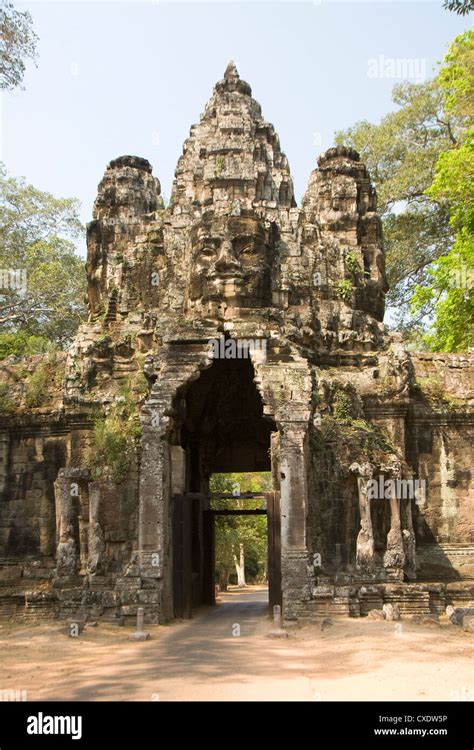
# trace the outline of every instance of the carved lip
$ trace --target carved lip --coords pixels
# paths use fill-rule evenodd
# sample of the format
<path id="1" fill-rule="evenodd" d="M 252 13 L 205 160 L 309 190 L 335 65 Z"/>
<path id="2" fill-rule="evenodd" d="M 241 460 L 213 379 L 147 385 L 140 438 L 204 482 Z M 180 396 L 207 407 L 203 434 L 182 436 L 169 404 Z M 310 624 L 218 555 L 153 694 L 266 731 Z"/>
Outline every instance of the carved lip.
<path id="1" fill-rule="evenodd" d="M 214 281 L 234 279 L 239 283 L 244 280 L 244 276 L 242 272 L 238 271 L 231 271 L 227 272 L 214 273 L 208 274 L 208 278 Z"/>

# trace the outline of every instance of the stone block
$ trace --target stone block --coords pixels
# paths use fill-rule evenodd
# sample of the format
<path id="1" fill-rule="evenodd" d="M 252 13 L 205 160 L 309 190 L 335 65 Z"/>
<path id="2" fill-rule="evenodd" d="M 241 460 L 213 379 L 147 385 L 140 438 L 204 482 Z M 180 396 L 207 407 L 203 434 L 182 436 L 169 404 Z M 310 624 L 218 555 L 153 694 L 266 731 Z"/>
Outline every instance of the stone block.
<path id="1" fill-rule="evenodd" d="M 368 618 L 372 620 L 383 620 L 385 619 L 385 615 L 383 610 L 375 609 L 373 609 L 368 612 Z"/>
<path id="2" fill-rule="evenodd" d="M 150 637 L 149 633 L 144 631 L 134 631 L 136 632 L 130 634 L 129 636 L 129 640 L 131 641 L 135 641 L 140 642 L 148 640 Z"/>
<path id="3" fill-rule="evenodd" d="M 463 618 L 462 622 L 463 630 L 466 632 L 470 633 L 474 633 L 474 616 L 472 615 L 465 615 Z"/>
<path id="4" fill-rule="evenodd" d="M 23 569 L 21 566 L 11 566 L 0 569 L 0 582 L 11 581 L 22 577 Z"/>

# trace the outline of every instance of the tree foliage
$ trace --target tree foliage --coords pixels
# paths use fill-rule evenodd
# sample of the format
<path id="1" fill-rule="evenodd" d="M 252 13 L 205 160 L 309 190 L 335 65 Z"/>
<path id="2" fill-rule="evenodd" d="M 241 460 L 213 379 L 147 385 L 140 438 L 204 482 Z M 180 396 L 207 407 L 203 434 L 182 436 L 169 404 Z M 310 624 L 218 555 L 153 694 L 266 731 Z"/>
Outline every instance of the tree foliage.
<path id="1" fill-rule="evenodd" d="M 378 206 L 383 223 L 388 280 L 390 287 L 386 302 L 393 309 L 397 326 L 405 330 L 415 327 L 420 321 L 412 317 L 409 305 L 414 284 L 425 282 L 428 267 L 435 259 L 448 252 L 452 241 L 452 235 L 447 208 L 432 201 L 424 192 L 431 184 L 439 154 L 456 144 L 458 125 L 453 118 L 449 119 L 445 116 L 442 93 L 437 80 L 416 85 L 408 82 L 396 85 L 393 90 L 393 102 L 398 108 L 384 117 L 378 125 L 363 121 L 345 131 L 338 132 L 336 139 L 338 143 L 352 146 L 359 152 L 368 169 L 378 194 Z"/>
<path id="2" fill-rule="evenodd" d="M 216 516 L 215 524 L 216 574 L 222 589 L 225 589 L 230 575 L 235 569 L 235 556 L 239 559 L 239 546 L 243 543 L 245 558 L 245 573 L 247 581 L 258 578 L 264 579 L 266 575 L 267 545 L 267 520 L 265 515 L 259 516 Z M 235 493 L 235 499 L 212 500 L 212 508 L 219 509 L 263 508 L 266 504 L 258 499 L 245 500 L 238 497 L 237 492 L 265 492 L 271 490 L 271 475 L 267 473 L 252 472 L 246 473 L 214 474 L 211 478 L 210 488 L 211 492 Z"/>
<path id="3" fill-rule="evenodd" d="M 474 11 L 474 0 L 444 0 L 443 7 L 447 10 L 457 13 L 459 15 L 464 16 L 468 14 L 469 12 Z"/>
<path id="4" fill-rule="evenodd" d="M 397 327 L 412 334 L 418 342 L 444 299 L 443 294 L 419 292 L 432 287 L 437 261 L 451 254 L 458 233 L 453 218 L 454 181 L 451 180 L 450 194 L 431 188 L 435 179 L 446 166 L 446 156 L 459 152 L 457 160 L 469 161 L 469 154 L 461 151 L 467 142 L 472 94 L 472 32 L 466 32 L 463 43 L 456 53 L 456 64 L 449 58 L 455 53 L 451 50 L 434 80 L 418 84 L 406 82 L 394 87 L 392 99 L 397 109 L 383 117 L 378 125 L 363 121 L 336 135 L 337 143 L 351 146 L 360 152 L 377 190 L 384 231 L 387 272 L 390 289 L 387 300 Z M 461 204 L 470 190 L 466 180 Z M 435 340 L 428 337 L 424 342 L 435 347 Z"/>
<path id="5" fill-rule="evenodd" d="M 29 59 L 35 62 L 37 58 L 37 52 L 36 47 L 38 39 L 32 27 L 32 17 L 28 11 L 21 12 L 15 9 L 13 5 L 6 0 L 0 0 L 0 89 L 10 90 L 22 84 L 25 70 L 25 59 Z"/>
<path id="6" fill-rule="evenodd" d="M 2 327 L 0 338 L 0 351 L 15 354 L 45 350 L 47 343 L 62 347 L 70 341 L 84 315 L 85 275 L 83 260 L 77 255 L 73 239 L 83 231 L 78 216 L 79 205 L 76 199 L 62 198 L 58 199 L 27 184 L 23 180 L 8 177 L 2 165 L 0 171 L 0 323 Z"/>
<path id="7" fill-rule="evenodd" d="M 474 33 L 466 32 L 455 39 L 445 59 L 439 75 L 440 85 L 445 97 L 446 109 L 449 114 L 464 122 L 465 128 L 456 146 L 439 157 L 433 182 L 426 192 L 429 197 L 448 209 L 450 217 L 450 224 L 454 234 L 454 243 L 448 254 L 438 259 L 430 268 L 428 282 L 425 286 L 417 285 L 411 305 L 417 311 L 425 311 L 436 303 L 434 320 L 426 337 L 427 343 L 432 350 L 455 351 L 464 350 L 474 344 Z"/>

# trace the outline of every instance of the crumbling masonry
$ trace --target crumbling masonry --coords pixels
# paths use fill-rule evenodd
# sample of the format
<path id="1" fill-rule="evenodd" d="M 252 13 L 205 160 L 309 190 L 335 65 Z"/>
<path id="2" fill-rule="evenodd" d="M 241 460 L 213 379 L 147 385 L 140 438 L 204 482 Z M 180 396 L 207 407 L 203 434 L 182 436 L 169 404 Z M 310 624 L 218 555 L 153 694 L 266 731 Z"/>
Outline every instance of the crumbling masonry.
<path id="1" fill-rule="evenodd" d="M 399 603 L 402 614 L 438 612 L 448 604 L 474 606 L 473 501 L 470 493 L 473 419 L 472 356 L 408 352 L 400 335 L 389 332 L 383 323 L 385 285 L 383 244 L 375 194 L 366 169 L 354 150 L 333 147 L 319 157 L 300 208 L 296 205 L 288 162 L 273 128 L 231 62 L 187 140 L 177 166 L 170 205 L 164 206 L 159 183 L 146 159 L 126 155 L 110 162 L 101 181 L 87 233 L 88 322 L 82 325 L 66 357 L 9 359 L 0 364 L 2 380 L 9 385 L 9 401 L 3 398 L 0 437 L 0 613 L 5 617 L 63 617 L 80 613 L 118 621 L 133 617 L 142 605 L 149 622 L 173 618 L 173 496 L 201 492 L 191 502 L 191 584 L 194 605 L 206 600 L 202 519 L 212 472 L 270 470 L 281 499 L 281 593 L 285 619 L 333 614 L 363 615 L 385 603 Z M 213 359 L 210 343 L 218 338 L 264 342 L 243 359 Z M 420 480 L 415 497 L 373 497 L 374 481 Z M 26 406 L 29 378 L 40 367 L 50 376 L 49 388 L 36 406 Z"/>

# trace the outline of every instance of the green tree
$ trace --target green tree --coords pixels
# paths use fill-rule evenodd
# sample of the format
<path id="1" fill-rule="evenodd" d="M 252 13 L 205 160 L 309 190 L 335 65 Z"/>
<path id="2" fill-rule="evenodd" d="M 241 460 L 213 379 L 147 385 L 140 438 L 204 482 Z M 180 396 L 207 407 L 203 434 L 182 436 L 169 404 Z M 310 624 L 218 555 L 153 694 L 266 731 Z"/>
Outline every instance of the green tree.
<path id="1" fill-rule="evenodd" d="M 463 16 L 474 10 L 474 0 L 444 0 L 443 7 L 447 10 L 451 11 Z"/>
<path id="2" fill-rule="evenodd" d="M 433 180 L 435 167 L 440 154 L 457 145 L 462 124 L 454 116 L 448 117 L 445 110 L 443 94 L 437 79 L 429 82 L 417 84 L 407 82 L 394 86 L 392 97 L 397 109 L 384 117 L 378 125 L 363 121 L 336 135 L 337 143 L 351 146 L 356 149 L 367 166 L 378 195 L 378 205 L 383 224 L 388 281 L 391 289 L 386 297 L 397 327 L 406 330 L 418 329 L 424 315 L 413 317 L 410 304 L 414 284 L 427 281 L 429 264 L 449 251 L 454 238 L 446 206 L 432 200 L 425 192 Z"/>
<path id="3" fill-rule="evenodd" d="M 32 28 L 32 17 L 28 11 L 18 12 L 11 3 L 4 0 L 0 0 L 0 89 L 10 90 L 20 85 L 23 79 L 25 70 L 25 59 L 29 59 L 35 62 L 37 58 L 37 52 L 36 47 L 38 39 Z"/>
<path id="4" fill-rule="evenodd" d="M 8 177 L 2 164 L 0 170 L 0 322 L 2 329 L 0 336 L 0 349 L 4 354 L 43 351 L 48 343 L 62 348 L 70 341 L 85 314 L 84 298 L 86 285 L 84 263 L 77 254 L 72 238 L 78 237 L 83 230 L 78 217 L 79 204 L 76 199 L 58 199 L 27 184 L 22 180 Z"/>
<path id="5" fill-rule="evenodd" d="M 435 316 L 425 341 L 431 349 L 439 351 L 462 351 L 474 345 L 474 87 L 474 32 L 468 31 L 455 39 L 446 56 L 438 78 L 445 100 L 445 107 L 448 115 L 464 122 L 464 129 L 455 147 L 439 156 L 434 180 L 426 192 L 428 197 L 445 207 L 450 216 L 450 224 L 455 236 L 453 245 L 450 251 L 431 265 L 427 282 L 424 286 L 417 285 L 412 301 L 412 307 L 416 313 L 426 313 L 435 303 Z"/>
<path id="6" fill-rule="evenodd" d="M 420 293 L 419 288 L 431 288 L 436 262 L 451 252 L 457 231 L 453 221 L 450 199 L 431 188 L 436 172 L 443 165 L 444 154 L 457 152 L 466 142 L 469 126 L 468 110 L 472 103 L 472 94 L 466 73 L 472 66 L 471 52 L 472 32 L 468 32 L 456 66 L 444 63 L 433 80 L 421 84 L 405 83 L 394 86 L 392 97 L 397 109 L 382 118 L 378 125 L 364 121 L 336 135 L 337 143 L 351 146 L 359 151 L 368 168 L 377 190 L 383 225 L 388 279 L 390 286 L 387 300 L 395 325 L 409 334 L 420 345 L 429 322 L 444 298 L 438 294 Z M 424 338 L 425 345 L 434 346 L 434 339 Z M 450 104 L 454 95 L 458 106 Z M 416 288 L 416 294 L 412 304 L 413 293 Z"/>
<path id="7" fill-rule="evenodd" d="M 266 576 L 267 518 L 263 516 L 217 516 L 215 520 L 215 530 L 216 570 L 221 590 L 226 590 L 229 578 L 234 569 L 237 573 L 240 562 L 240 545 L 243 545 L 245 575 L 247 580 L 258 578 L 265 580 Z M 210 487 L 211 492 L 233 493 L 236 499 L 213 499 L 212 508 L 219 509 L 265 508 L 265 502 L 257 498 L 245 500 L 239 497 L 237 493 L 270 491 L 272 484 L 270 473 L 251 472 L 247 473 L 213 474 L 211 478 Z"/>

